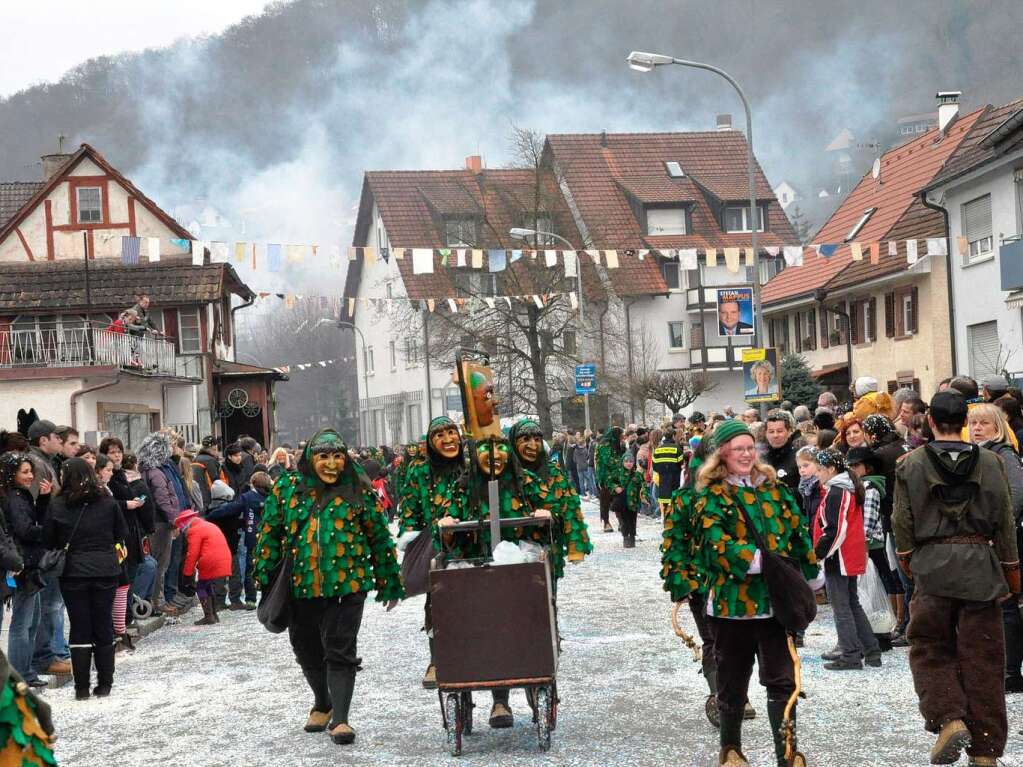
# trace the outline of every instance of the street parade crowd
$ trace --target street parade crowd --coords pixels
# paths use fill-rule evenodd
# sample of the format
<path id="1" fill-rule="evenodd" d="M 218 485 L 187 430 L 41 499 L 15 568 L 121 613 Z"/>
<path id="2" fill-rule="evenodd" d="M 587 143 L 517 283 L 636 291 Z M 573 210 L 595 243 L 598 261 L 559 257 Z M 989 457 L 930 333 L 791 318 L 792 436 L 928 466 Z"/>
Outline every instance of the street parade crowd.
<path id="1" fill-rule="evenodd" d="M 247 436 L 223 447 L 211 436 L 192 446 L 168 429 L 149 434 L 132 453 L 113 436 L 91 447 L 73 430 L 24 412 L 17 431 L 0 433 L 0 555 L 10 627 L 0 703 L 0 764 L 53 764 L 51 712 L 45 701 L 46 677 L 71 674 L 77 700 L 114 695 L 117 652 L 134 650 L 139 623 L 159 615 L 178 621 L 198 604 L 197 626 L 215 627 L 223 610 L 250 611 L 271 631 L 286 632 L 311 696 L 305 732 L 325 732 L 339 745 L 357 737 L 348 717 L 360 664 L 357 640 L 368 594 L 390 611 L 402 599 L 425 593 L 425 688 L 438 687 L 430 567 L 485 559 L 507 544 L 520 551 L 543 550 L 556 598 L 558 580 L 592 551 L 591 534 L 620 535 L 623 549 L 635 547 L 639 514 L 659 520 L 663 528 L 661 580 L 672 601 L 690 612 L 698 631 L 707 693 L 703 712 L 720 734 L 719 765 L 748 765 L 743 749 L 743 723 L 757 716 L 747 697 L 754 661 L 767 694 L 767 717 L 779 765 L 807 764 L 795 738 L 800 646 L 821 602 L 830 603 L 838 638 L 823 667 L 836 675 L 883 672 L 885 654 L 907 648 L 924 727 L 936 736 L 930 763 L 953 764 L 965 750 L 972 765 L 996 765 L 1009 735 L 1004 695 L 1023 692 L 1023 624 L 1019 562 L 1023 489 L 1021 394 L 1001 378 L 945 380 L 928 404 L 909 388 L 886 394 L 871 377 L 860 377 L 845 408 L 827 391 L 812 409 L 783 402 L 769 410 L 678 415 L 657 424 L 612 426 L 603 431 L 546 434 L 528 417 L 500 430 L 492 384 L 469 378 L 470 425 L 437 416 L 418 441 L 398 447 L 350 447 L 335 429 L 323 429 L 303 443 L 265 449 Z M 510 728 L 515 720 L 507 689 L 493 688 L 488 724 Z M 511 520 L 495 545 L 485 524 L 466 531 L 463 523 L 489 519 L 496 497 L 498 518 Z M 591 532 L 583 518 L 581 498 L 599 504 L 600 526 Z"/>

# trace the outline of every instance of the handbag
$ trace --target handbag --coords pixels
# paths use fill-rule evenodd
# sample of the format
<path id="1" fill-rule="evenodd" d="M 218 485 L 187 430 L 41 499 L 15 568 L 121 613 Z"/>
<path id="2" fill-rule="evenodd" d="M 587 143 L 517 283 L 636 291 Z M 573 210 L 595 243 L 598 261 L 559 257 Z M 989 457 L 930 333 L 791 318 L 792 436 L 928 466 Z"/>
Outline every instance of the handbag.
<path id="1" fill-rule="evenodd" d="M 738 503 L 746 524 L 751 531 L 761 552 L 761 574 L 766 584 L 774 616 L 788 632 L 797 633 L 804 631 L 816 616 L 817 608 L 815 594 L 803 575 L 797 561 L 770 550 L 742 503 Z"/>
<path id="2" fill-rule="evenodd" d="M 291 616 L 293 554 L 289 544 L 284 551 L 281 561 L 276 565 L 269 575 L 267 588 L 263 590 L 260 601 L 257 607 L 257 619 L 271 633 L 280 634 L 288 628 Z"/>
<path id="3" fill-rule="evenodd" d="M 37 569 L 45 575 L 56 577 L 60 577 L 63 573 L 66 563 L 66 557 L 72 541 L 76 533 L 87 506 L 83 504 L 82 508 L 69 536 L 66 544 L 61 549 L 49 549 L 43 552 L 38 562 Z"/>
<path id="4" fill-rule="evenodd" d="M 405 550 L 401 565 L 401 574 L 407 598 L 427 593 L 429 589 L 429 572 L 434 553 L 433 540 L 428 529 L 424 529 L 408 545 Z"/>

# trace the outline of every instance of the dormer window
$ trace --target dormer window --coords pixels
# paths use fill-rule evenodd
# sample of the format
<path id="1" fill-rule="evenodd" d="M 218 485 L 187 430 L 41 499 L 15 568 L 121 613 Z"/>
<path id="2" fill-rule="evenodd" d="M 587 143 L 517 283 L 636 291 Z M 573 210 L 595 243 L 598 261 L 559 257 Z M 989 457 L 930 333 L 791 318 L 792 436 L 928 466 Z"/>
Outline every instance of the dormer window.
<path id="1" fill-rule="evenodd" d="M 861 217 L 845 237 L 845 242 L 851 242 L 859 233 L 869 220 L 877 208 L 867 208 Z"/>
<path id="2" fill-rule="evenodd" d="M 749 204 L 745 205 L 730 205 L 725 207 L 724 216 L 724 223 L 726 232 L 735 233 L 750 232 L 750 215 Z M 758 231 L 764 231 L 765 227 L 765 208 L 759 205 L 757 209 L 759 219 L 758 224 Z"/>
<path id="3" fill-rule="evenodd" d="M 671 207 L 649 207 L 645 208 L 646 218 L 646 234 L 654 236 L 663 235 L 687 235 L 687 211 L 685 206 L 673 206 Z"/>
<path id="4" fill-rule="evenodd" d="M 453 218 L 445 220 L 446 245 L 450 247 L 471 247 L 475 246 L 477 242 L 476 233 L 476 221 L 471 218 Z"/>
<path id="5" fill-rule="evenodd" d="M 664 163 L 667 173 L 670 178 L 680 179 L 685 177 L 685 173 L 677 161 L 668 161 Z"/>

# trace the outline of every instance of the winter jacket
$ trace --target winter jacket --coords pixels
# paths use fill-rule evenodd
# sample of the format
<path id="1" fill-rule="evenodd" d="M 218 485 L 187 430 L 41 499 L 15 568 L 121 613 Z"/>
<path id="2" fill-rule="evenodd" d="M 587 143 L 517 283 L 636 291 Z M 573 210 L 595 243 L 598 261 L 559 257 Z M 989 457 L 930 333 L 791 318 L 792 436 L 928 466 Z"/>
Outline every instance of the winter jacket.
<path id="1" fill-rule="evenodd" d="M 806 524 L 813 520 L 819 507 L 821 498 L 821 486 L 819 480 L 815 475 L 808 478 L 801 478 L 797 488 L 797 497 L 799 501 L 803 518 Z"/>
<path id="2" fill-rule="evenodd" d="M 229 460 L 226 460 L 223 465 L 223 475 L 222 479 L 229 485 L 234 492 L 235 497 L 239 496 L 247 489 L 247 482 L 251 472 L 246 469 L 244 461 L 245 455 L 243 453 L 243 462 L 240 464 L 235 464 Z"/>
<path id="3" fill-rule="evenodd" d="M 179 498 L 179 494 L 172 485 L 170 480 L 162 467 L 144 469 L 141 473 L 152 495 L 156 512 L 156 520 L 159 524 L 172 525 L 183 509 Z"/>
<path id="4" fill-rule="evenodd" d="M 24 568 L 24 560 L 16 543 L 12 537 L 6 519 L 2 513 L 0 513 L 0 571 L 22 571 Z M 0 584 L 0 591 L 6 585 Z"/>
<path id="5" fill-rule="evenodd" d="M 64 497 L 59 496 L 52 502 L 44 533 L 44 540 L 48 549 L 60 549 L 69 543 L 62 579 L 75 578 L 104 578 L 120 576 L 121 570 L 115 546 L 126 542 L 129 531 L 117 502 L 112 496 L 104 495 L 87 503 L 68 507 Z"/>
<path id="6" fill-rule="evenodd" d="M 814 550 L 819 561 L 823 561 L 827 570 L 837 568 L 841 575 L 852 577 L 864 574 L 866 570 L 867 548 L 864 528 L 862 502 L 856 498 L 852 481 L 845 471 L 830 479 L 824 486 L 825 493 L 814 519 L 812 532 Z"/>
<path id="7" fill-rule="evenodd" d="M 207 521 L 212 521 L 224 530 L 224 526 L 220 522 L 232 520 L 248 534 L 259 532 L 258 531 L 267 494 L 253 487 L 234 500 L 218 501 L 214 517 L 206 516 Z"/>
<path id="8" fill-rule="evenodd" d="M 588 466 L 588 451 L 586 445 L 577 445 L 572 453 L 576 472 L 581 476 L 586 470 Z"/>
<path id="9" fill-rule="evenodd" d="M 135 498 L 144 497 L 145 501 L 143 506 L 136 510 L 136 513 L 143 535 L 151 535 L 156 530 L 156 507 L 153 495 L 146 483 L 136 471 L 132 473 L 138 476 L 127 476 L 129 488 Z"/>
<path id="10" fill-rule="evenodd" d="M 684 448 L 678 445 L 672 435 L 666 435 L 658 446 L 653 449 L 652 456 L 652 467 L 657 476 L 658 486 L 658 498 L 662 500 L 670 499 L 675 491 L 681 486 L 683 469 L 686 459 Z"/>
<path id="11" fill-rule="evenodd" d="M 883 549 L 885 545 L 885 531 L 883 525 L 881 509 L 886 493 L 885 479 L 881 476 L 870 475 L 862 478 L 864 489 L 863 514 L 865 536 L 869 549 Z"/>
<path id="12" fill-rule="evenodd" d="M 934 441 L 908 454 L 897 466 L 892 523 L 899 555 L 911 554 L 910 564 L 915 586 L 920 594 L 987 603 L 1006 595 L 1009 590 L 1001 564 L 1018 562 L 1015 526 L 1004 464 L 993 452 L 968 443 Z M 977 537 L 977 542 L 962 542 L 964 536 Z M 955 536 L 961 542 L 944 542 Z"/>
<path id="13" fill-rule="evenodd" d="M 28 453 L 33 469 L 34 477 L 31 489 L 32 496 L 36 498 L 39 494 L 40 481 L 45 478 L 52 483 L 51 495 L 55 496 L 60 491 L 60 485 L 58 473 L 52 457 L 46 454 L 37 446 L 30 446 Z"/>
<path id="14" fill-rule="evenodd" d="M 116 468 L 107 487 L 117 502 L 127 525 L 128 532 L 125 542 L 128 554 L 125 564 L 129 567 L 136 566 L 142 562 L 144 557 L 142 541 L 145 535 L 138 514 L 142 509 L 127 509 L 127 501 L 136 499 L 137 495 L 132 489 L 123 470 Z"/>
<path id="15" fill-rule="evenodd" d="M 192 509 L 202 516 L 206 506 L 206 502 L 203 491 L 202 477 L 204 477 L 204 472 L 199 468 L 197 472 L 195 467 L 193 467 L 193 477 L 191 485 L 185 485 L 185 489 L 188 494 Z M 200 478 L 196 478 L 197 473 Z"/>
<path id="16" fill-rule="evenodd" d="M 871 446 L 879 464 L 880 473 L 884 477 L 886 492 L 883 497 L 881 509 L 882 521 L 885 532 L 891 532 L 891 517 L 893 502 L 893 489 L 895 485 L 895 470 L 899 460 L 910 448 L 906 442 L 896 433 L 890 433 Z"/>
<path id="17" fill-rule="evenodd" d="M 199 581 L 230 577 L 232 569 L 232 556 L 224 535 L 218 526 L 197 516 L 188 524 L 184 533 L 186 537 L 186 551 L 181 573 L 187 578 L 192 578 L 198 569 Z"/>
<path id="18" fill-rule="evenodd" d="M 4 498 L 4 513 L 12 536 L 21 553 L 26 568 L 35 568 L 45 548 L 43 542 L 46 511 L 51 495 L 42 495 L 34 500 L 30 491 L 20 487 L 14 487 L 8 490 Z"/>
<path id="19" fill-rule="evenodd" d="M 1011 503 L 1014 517 L 1018 524 L 1023 514 L 1023 465 L 1021 465 L 1019 456 L 1009 443 L 989 441 L 980 445 L 998 454 L 1002 460 L 1006 473 L 1010 494 Z"/>
<path id="20" fill-rule="evenodd" d="M 231 548 L 235 547 L 243 522 L 242 518 L 245 508 L 230 486 L 222 480 L 217 480 L 211 489 L 211 502 L 206 514 L 205 519 L 218 527 Z"/>
<path id="21" fill-rule="evenodd" d="M 782 447 L 776 448 L 768 446 L 763 457 L 766 462 L 775 469 L 778 479 L 796 493 L 798 489 L 800 477 L 796 460 L 797 447 L 795 442 L 802 436 L 796 431 Z"/>
<path id="22" fill-rule="evenodd" d="M 217 479 L 221 477 L 221 463 L 219 459 L 210 452 L 207 448 L 202 448 L 192 463 L 200 465 L 205 475 L 205 483 L 207 488 L 211 487 L 213 482 Z"/>

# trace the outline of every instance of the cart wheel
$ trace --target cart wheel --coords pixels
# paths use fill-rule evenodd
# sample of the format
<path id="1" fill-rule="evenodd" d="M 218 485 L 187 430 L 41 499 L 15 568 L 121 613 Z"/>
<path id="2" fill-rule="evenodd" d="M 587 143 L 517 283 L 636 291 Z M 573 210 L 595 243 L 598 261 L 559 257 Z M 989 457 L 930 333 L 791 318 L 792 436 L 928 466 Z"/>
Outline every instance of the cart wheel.
<path id="1" fill-rule="evenodd" d="M 473 712 L 475 705 L 472 698 L 472 694 L 469 690 L 461 693 L 460 700 L 460 709 L 462 716 L 463 725 L 462 729 L 464 735 L 471 735 L 473 728 Z"/>
<path id="2" fill-rule="evenodd" d="M 545 752 L 550 749 L 551 741 L 553 697 L 551 687 L 538 687 L 535 694 L 536 706 L 536 724 L 539 749 Z"/>
<path id="3" fill-rule="evenodd" d="M 137 596 L 134 596 L 131 608 L 133 616 L 137 619 L 145 619 L 150 617 L 153 611 L 152 603 Z"/>
<path id="4" fill-rule="evenodd" d="M 462 742 L 463 723 L 461 715 L 459 697 L 458 693 L 451 693 L 447 696 L 446 703 L 445 714 L 447 722 L 447 739 L 449 748 L 453 756 L 461 756 Z"/>

